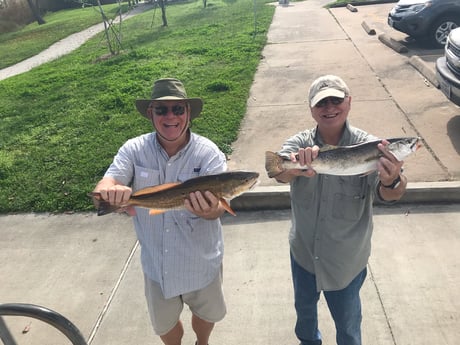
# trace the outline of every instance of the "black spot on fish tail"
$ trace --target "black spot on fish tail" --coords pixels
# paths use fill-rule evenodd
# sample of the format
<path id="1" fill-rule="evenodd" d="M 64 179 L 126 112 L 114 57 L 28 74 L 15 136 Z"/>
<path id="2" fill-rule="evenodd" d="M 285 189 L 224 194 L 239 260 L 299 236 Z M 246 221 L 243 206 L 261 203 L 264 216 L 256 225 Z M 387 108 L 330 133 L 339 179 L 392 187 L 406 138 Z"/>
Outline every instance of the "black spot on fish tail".
<path id="1" fill-rule="evenodd" d="M 116 205 L 112 205 L 107 201 L 103 200 L 100 193 L 98 192 L 92 192 L 87 195 L 91 197 L 94 205 L 97 210 L 97 215 L 100 216 L 108 214 L 117 211 L 120 207 Z"/>
<path id="2" fill-rule="evenodd" d="M 119 206 L 110 204 L 109 202 L 104 200 L 100 200 L 99 203 L 97 210 L 97 214 L 98 216 L 102 216 L 111 213 L 115 212 L 121 207 Z"/>

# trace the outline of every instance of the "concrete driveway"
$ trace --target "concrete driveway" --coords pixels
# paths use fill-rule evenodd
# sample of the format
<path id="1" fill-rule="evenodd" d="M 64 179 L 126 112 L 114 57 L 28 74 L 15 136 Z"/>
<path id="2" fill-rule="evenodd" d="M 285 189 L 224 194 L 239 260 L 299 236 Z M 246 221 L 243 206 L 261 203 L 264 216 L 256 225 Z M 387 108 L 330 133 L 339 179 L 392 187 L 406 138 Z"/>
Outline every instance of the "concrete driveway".
<path id="1" fill-rule="evenodd" d="M 91 345 L 136 345 L 145 344 L 160 345 L 161 341 L 153 335 L 143 292 L 143 277 L 140 265 L 140 250 L 129 218 L 119 215 L 97 217 L 94 213 L 69 215 L 24 215 L 0 216 L 0 279 L 0 303 L 17 302 L 39 304 L 60 312 L 74 323 Z M 362 290 L 363 308 L 363 345 L 457 345 L 460 337 L 460 302 L 458 298 L 460 279 L 460 204 L 454 205 L 398 205 L 388 208 L 376 208 L 374 220 L 373 252 L 368 267 L 368 276 Z M 290 224 L 290 210 L 238 212 L 236 218 L 227 214 L 223 217 L 225 236 L 224 287 L 228 308 L 226 319 L 216 325 L 210 344 L 233 345 L 298 345 L 294 333 L 295 315 L 289 261 L 288 235 Z M 19 345 L 70 345 L 57 331 L 37 320 L 19 317 L 4 317 Z M 334 344 L 335 330 L 325 302 L 321 297 L 319 309 L 321 330 L 326 344 Z M 185 330 L 184 345 L 193 345 L 195 340 L 190 325 L 190 311 L 186 307 L 183 317 Z"/>
<path id="2" fill-rule="evenodd" d="M 248 99 L 247 110 L 239 138 L 233 145 L 234 152 L 230 157 L 230 168 L 262 170 L 264 165 L 264 151 L 277 151 L 285 139 L 296 133 L 314 125 L 306 101 L 308 86 L 320 74 L 336 74 L 342 76 L 350 86 L 353 99 L 350 120 L 352 124 L 380 137 L 417 136 L 422 138 L 423 148 L 405 162 L 405 170 L 410 182 L 441 182 L 458 181 L 460 177 L 460 108 L 449 101 L 411 62 L 416 55 L 419 60 L 433 61 L 441 53 L 411 44 L 408 54 L 400 54 L 377 39 L 382 34 L 388 34 L 396 40 L 404 40 L 405 35 L 394 30 L 386 24 L 387 13 L 393 4 L 359 6 L 357 12 L 352 12 L 344 7 L 327 10 L 323 7 L 328 2 L 311 0 L 306 2 L 295 2 L 277 9 L 268 34 L 268 40 Z M 277 186 L 275 182 L 262 173 L 261 186 Z M 370 36 L 362 27 L 363 20 L 377 32 Z M 434 64 L 418 64 L 425 70 L 434 69 Z"/>

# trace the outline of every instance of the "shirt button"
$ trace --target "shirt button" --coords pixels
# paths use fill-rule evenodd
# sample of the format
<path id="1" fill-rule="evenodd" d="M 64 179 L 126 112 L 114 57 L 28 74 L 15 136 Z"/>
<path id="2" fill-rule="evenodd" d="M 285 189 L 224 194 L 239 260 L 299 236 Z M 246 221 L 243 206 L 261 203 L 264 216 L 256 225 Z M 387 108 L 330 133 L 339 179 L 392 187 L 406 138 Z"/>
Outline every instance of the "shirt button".
<path id="1" fill-rule="evenodd" d="M 319 257 L 317 256 L 315 256 L 315 260 L 319 260 Z"/>
<path id="2" fill-rule="evenodd" d="M 168 249 L 165 249 L 165 253 L 168 253 Z"/>
<path id="3" fill-rule="evenodd" d="M 168 229 L 164 230 L 168 233 L 171 231 Z"/>

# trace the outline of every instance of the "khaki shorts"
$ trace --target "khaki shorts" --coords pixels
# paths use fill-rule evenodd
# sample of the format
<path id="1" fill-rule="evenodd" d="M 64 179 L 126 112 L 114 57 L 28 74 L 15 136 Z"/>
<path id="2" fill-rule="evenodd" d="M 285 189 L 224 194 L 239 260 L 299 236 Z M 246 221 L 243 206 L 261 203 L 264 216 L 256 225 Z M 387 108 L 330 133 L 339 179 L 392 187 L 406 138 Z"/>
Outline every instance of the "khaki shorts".
<path id="1" fill-rule="evenodd" d="M 156 334 L 160 336 L 167 334 L 178 322 L 183 309 L 184 303 L 188 305 L 192 313 L 203 320 L 214 323 L 223 319 L 226 313 L 226 307 L 223 294 L 222 283 L 222 272 L 220 271 L 216 278 L 205 288 L 165 300 L 159 284 L 149 279 L 144 275 L 145 287 L 145 293 L 152 326 Z"/>

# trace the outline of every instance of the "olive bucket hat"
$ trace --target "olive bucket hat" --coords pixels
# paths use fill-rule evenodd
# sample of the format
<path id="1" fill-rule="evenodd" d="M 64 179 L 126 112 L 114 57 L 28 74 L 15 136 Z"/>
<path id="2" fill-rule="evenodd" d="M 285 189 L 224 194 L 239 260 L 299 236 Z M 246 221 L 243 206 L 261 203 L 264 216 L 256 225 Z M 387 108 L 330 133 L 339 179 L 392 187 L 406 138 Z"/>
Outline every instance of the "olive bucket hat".
<path id="1" fill-rule="evenodd" d="M 136 100 L 136 108 L 142 115 L 148 118 L 147 110 L 151 102 L 156 100 L 160 101 L 177 100 L 186 100 L 190 105 L 191 110 L 190 114 L 190 118 L 193 119 L 199 115 L 203 106 L 203 102 L 201 98 L 188 98 L 183 83 L 177 79 L 173 78 L 165 78 L 163 79 L 159 79 L 155 81 L 152 90 L 151 99 L 142 99 Z"/>

